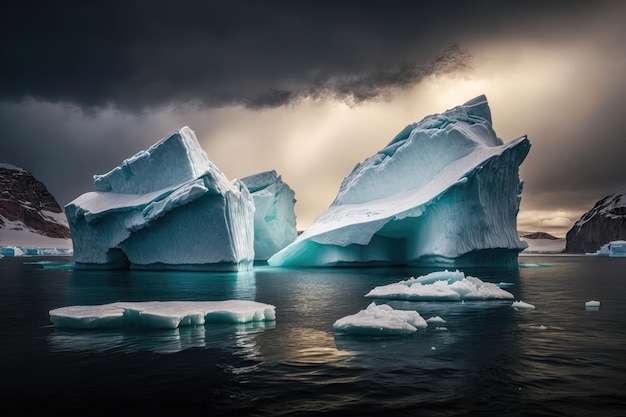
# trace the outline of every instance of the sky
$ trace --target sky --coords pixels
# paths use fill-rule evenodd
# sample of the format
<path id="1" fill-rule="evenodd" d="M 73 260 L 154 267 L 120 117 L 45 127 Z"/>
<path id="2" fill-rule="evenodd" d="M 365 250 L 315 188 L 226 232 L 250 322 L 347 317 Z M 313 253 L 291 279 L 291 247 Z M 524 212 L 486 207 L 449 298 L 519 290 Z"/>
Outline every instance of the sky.
<path id="1" fill-rule="evenodd" d="M 524 184 L 517 229 L 548 232 L 560 237 L 603 196 L 626 189 L 626 47 L 626 2 L 618 1 L 337 1 L 128 1 L 100 2 L 68 1 L 21 2 L 4 7 L 0 19 L 0 161 L 21 167 L 36 175 L 63 206 L 91 188 L 93 175 L 106 173 L 127 158 L 186 125 L 192 128 L 209 157 L 231 180 L 274 168 L 295 192 L 298 229 L 304 229 L 332 203 L 342 180 L 356 164 L 382 148 L 408 124 L 485 94 L 490 102 L 494 130 L 505 143 L 526 134 L 533 145 L 519 172 Z"/>

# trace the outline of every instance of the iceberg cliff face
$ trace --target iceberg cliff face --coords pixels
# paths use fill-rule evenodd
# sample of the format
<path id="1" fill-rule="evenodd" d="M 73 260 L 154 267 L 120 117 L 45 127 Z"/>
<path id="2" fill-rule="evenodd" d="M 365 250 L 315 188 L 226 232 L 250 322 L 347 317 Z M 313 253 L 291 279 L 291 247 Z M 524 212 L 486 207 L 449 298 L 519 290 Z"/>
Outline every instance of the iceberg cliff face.
<path id="1" fill-rule="evenodd" d="M 518 168 L 529 151 L 530 143 L 525 136 L 505 144 L 496 135 L 492 127 L 490 110 L 485 96 L 481 96 L 441 114 L 432 115 L 403 129 L 385 148 L 355 167 L 352 173 L 344 179 L 336 198 L 328 210 L 319 216 L 304 233 L 291 244 L 270 258 L 267 263 L 274 266 L 321 266 L 370 264 L 459 266 L 517 266 L 517 254 L 527 246 L 518 239 L 516 224 L 523 184 L 519 177 Z"/>
<path id="2" fill-rule="evenodd" d="M 255 205 L 254 224 L 254 242 L 255 260 L 266 260 L 297 238 L 296 217 L 294 210 L 295 193 L 281 178 L 275 171 L 267 171 L 240 179 L 251 193 Z"/>
<path id="3" fill-rule="evenodd" d="M 187 127 L 183 128 L 158 142 L 147 150 L 139 152 L 108 173 L 94 177 L 94 192 L 84 193 L 65 207 L 73 239 L 74 259 L 78 266 L 101 268 L 172 269 L 193 270 L 250 270 L 253 259 L 253 222 L 254 204 L 248 189 L 238 179 L 230 183 L 224 175 L 209 159 L 198 143 L 193 131 Z"/>

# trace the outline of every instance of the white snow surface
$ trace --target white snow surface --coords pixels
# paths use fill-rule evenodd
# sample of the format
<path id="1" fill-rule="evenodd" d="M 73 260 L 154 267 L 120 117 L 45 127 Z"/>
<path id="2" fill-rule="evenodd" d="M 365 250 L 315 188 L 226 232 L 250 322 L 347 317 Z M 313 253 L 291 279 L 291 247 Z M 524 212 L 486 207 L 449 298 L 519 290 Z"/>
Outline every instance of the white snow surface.
<path id="1" fill-rule="evenodd" d="M 178 269 L 187 270 L 249 270 L 254 258 L 254 203 L 248 189 L 238 179 L 230 182 L 208 158 L 196 140 L 194 132 L 186 126 L 178 131 L 158 142 L 147 150 L 140 152 L 106 174 L 94 177 L 94 192 L 85 193 L 67 205 L 65 209 L 72 235 L 75 261 L 79 266 L 97 268 Z"/>
<path id="2" fill-rule="evenodd" d="M 138 302 L 119 302 L 101 305 L 69 306 L 50 310 L 50 319 L 55 327 L 83 329 L 106 328 L 133 326 L 174 329 L 180 326 L 203 325 L 207 322 L 243 323 L 275 320 L 275 306 L 252 301 L 240 300 L 228 300 L 226 301 L 160 301 Z"/>
<path id="3" fill-rule="evenodd" d="M 396 310 L 385 304 L 377 305 L 373 302 L 366 308 L 353 315 L 346 316 L 336 321 L 333 326 L 336 332 L 340 333 L 356 335 L 400 335 L 414 333 L 420 328 L 425 328 L 429 325 L 420 315 L 417 311 Z"/>
<path id="4" fill-rule="evenodd" d="M 430 301 L 487 300 L 494 299 L 501 300 L 514 299 L 513 295 L 492 283 L 485 282 L 475 277 L 467 276 L 459 270 L 453 271 L 446 271 L 435 272 L 415 278 L 415 277 L 396 283 L 376 287 L 364 296 L 370 298 L 395 299 L 414 301 Z"/>
<path id="5" fill-rule="evenodd" d="M 41 235 L 28 227 L 21 221 L 11 221 L 0 215 L 2 221 L 5 226 L 0 228 L 0 248 L 16 247 L 20 248 L 22 252 L 27 249 L 41 250 L 42 254 L 60 254 L 64 255 L 71 254 L 72 244 L 72 239 L 53 238 Z M 64 213 L 55 213 L 43 210 L 42 215 L 53 221 L 67 226 L 67 221 Z"/>
<path id="6" fill-rule="evenodd" d="M 295 240 L 297 236 L 296 217 L 294 209 L 295 201 L 295 193 L 287 184 L 283 182 L 281 176 L 272 170 L 246 177 L 241 179 L 251 193 L 255 205 L 254 220 L 254 244 L 255 260 L 266 260 L 274 254 Z"/>
<path id="7" fill-rule="evenodd" d="M 319 216 L 295 241 L 269 259 L 268 264 L 276 266 L 328 266 L 353 263 L 409 264 L 454 266 L 481 266 L 487 263 L 499 266 L 516 266 L 518 253 L 527 246 L 517 237 L 516 222 L 523 182 L 519 179 L 518 168 L 528 153 L 531 144 L 525 136 L 504 145 L 492 129 L 490 110 L 485 96 L 481 96 L 441 114 L 432 115 L 403 129 L 385 148 L 355 167 L 352 173 L 344 179 L 337 196 L 330 208 Z"/>

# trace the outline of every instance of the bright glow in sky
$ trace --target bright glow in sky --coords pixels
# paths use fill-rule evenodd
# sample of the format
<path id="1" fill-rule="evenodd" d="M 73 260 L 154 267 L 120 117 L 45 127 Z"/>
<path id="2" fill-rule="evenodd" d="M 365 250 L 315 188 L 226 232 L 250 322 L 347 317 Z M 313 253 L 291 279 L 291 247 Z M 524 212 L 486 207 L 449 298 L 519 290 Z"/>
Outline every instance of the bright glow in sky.
<path id="1" fill-rule="evenodd" d="M 392 6 L 365 1 L 359 8 L 348 2 L 316 2 L 258 3 L 198 2 L 193 12 L 155 1 L 149 10 L 124 2 L 87 3 L 69 13 L 65 8 L 13 7 L 0 14 L 4 58 L 13 65 L 0 67 L 0 124 L 3 128 L 0 161 L 23 167 L 33 173 L 63 205 L 91 189 L 91 175 L 105 173 L 121 161 L 185 125 L 192 127 L 209 157 L 231 180 L 274 168 L 296 193 L 298 226 L 302 230 L 330 205 L 341 183 L 355 165 L 385 146 L 400 130 L 430 114 L 439 113 L 484 93 L 490 102 L 495 132 L 506 142 L 527 134 L 533 146 L 519 171 L 525 184 L 518 221 L 519 230 L 548 232 L 561 237 L 599 198 L 626 189 L 626 120 L 622 115 L 626 104 L 626 25 L 626 3 L 613 1 L 569 2 L 566 8 L 555 2 L 460 2 L 453 8 L 440 2 L 404 2 Z M 186 20 L 177 31 L 163 32 L 162 18 Z M 103 12 L 111 19 L 99 19 Z"/>

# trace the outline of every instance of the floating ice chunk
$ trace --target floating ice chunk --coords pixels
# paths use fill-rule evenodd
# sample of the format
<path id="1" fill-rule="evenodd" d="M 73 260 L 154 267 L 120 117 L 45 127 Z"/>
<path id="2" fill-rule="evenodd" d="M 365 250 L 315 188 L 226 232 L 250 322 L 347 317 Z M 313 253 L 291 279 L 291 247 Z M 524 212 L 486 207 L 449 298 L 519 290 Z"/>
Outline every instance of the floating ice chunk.
<path id="1" fill-rule="evenodd" d="M 505 288 L 510 287 L 515 285 L 514 283 L 508 282 L 501 282 L 497 284 L 496 285 L 501 288 Z"/>
<path id="2" fill-rule="evenodd" d="M 57 327 L 86 329 L 131 326 L 174 329 L 180 326 L 201 325 L 207 322 L 218 322 L 243 323 L 275 320 L 275 307 L 272 305 L 243 300 L 230 300 L 226 301 L 182 301 L 122 302 L 100 305 L 76 306 L 70 306 L 54 309 L 49 312 L 52 323 Z"/>
<path id="3" fill-rule="evenodd" d="M 357 335 L 401 335 L 416 332 L 418 328 L 424 328 L 428 326 L 426 322 L 417 311 L 396 310 L 385 304 L 377 305 L 373 302 L 364 310 L 362 310 L 356 314 L 344 317 L 336 321 L 333 326 L 336 332 L 341 333 Z"/>
<path id="4" fill-rule="evenodd" d="M 392 284 L 376 287 L 364 296 L 370 298 L 397 299 L 416 301 L 426 301 L 435 300 L 446 301 L 469 300 L 506 299 L 514 299 L 513 295 L 492 283 L 484 282 L 476 277 L 466 276 L 460 271 L 446 271 L 435 272 L 416 278 L 412 278 Z"/>
<path id="5" fill-rule="evenodd" d="M 357 165 L 343 181 L 334 202 L 292 243 L 267 260 L 271 266 L 333 266 L 347 264 L 361 264 L 463 266 L 481 266 L 518 267 L 518 253 L 528 246 L 518 238 L 516 220 L 523 186 L 518 171 L 530 148 L 530 143 L 525 136 L 505 144 L 493 131 L 490 109 L 485 96 L 481 95 L 470 101 L 440 114 L 428 116 L 419 122 L 408 125 L 381 150 Z"/>
<path id="6" fill-rule="evenodd" d="M 274 254 L 295 240 L 297 236 L 296 217 L 294 209 L 295 199 L 295 193 L 281 178 L 275 171 L 267 171 L 240 179 L 249 190 L 253 198 L 255 207 L 254 218 L 254 242 L 255 260 L 266 260 Z"/>
<path id="7" fill-rule="evenodd" d="M 446 320 L 445 320 L 439 316 L 433 316 L 426 320 L 427 323 L 446 323 Z"/>
<path id="8" fill-rule="evenodd" d="M 514 301 L 511 306 L 512 307 L 517 310 L 528 310 L 535 309 L 535 306 L 533 305 L 520 300 L 521 301 Z"/>
<path id="9" fill-rule="evenodd" d="M 595 300 L 593 300 L 585 302 L 585 307 L 587 311 L 598 311 L 600 308 L 600 302 Z"/>

